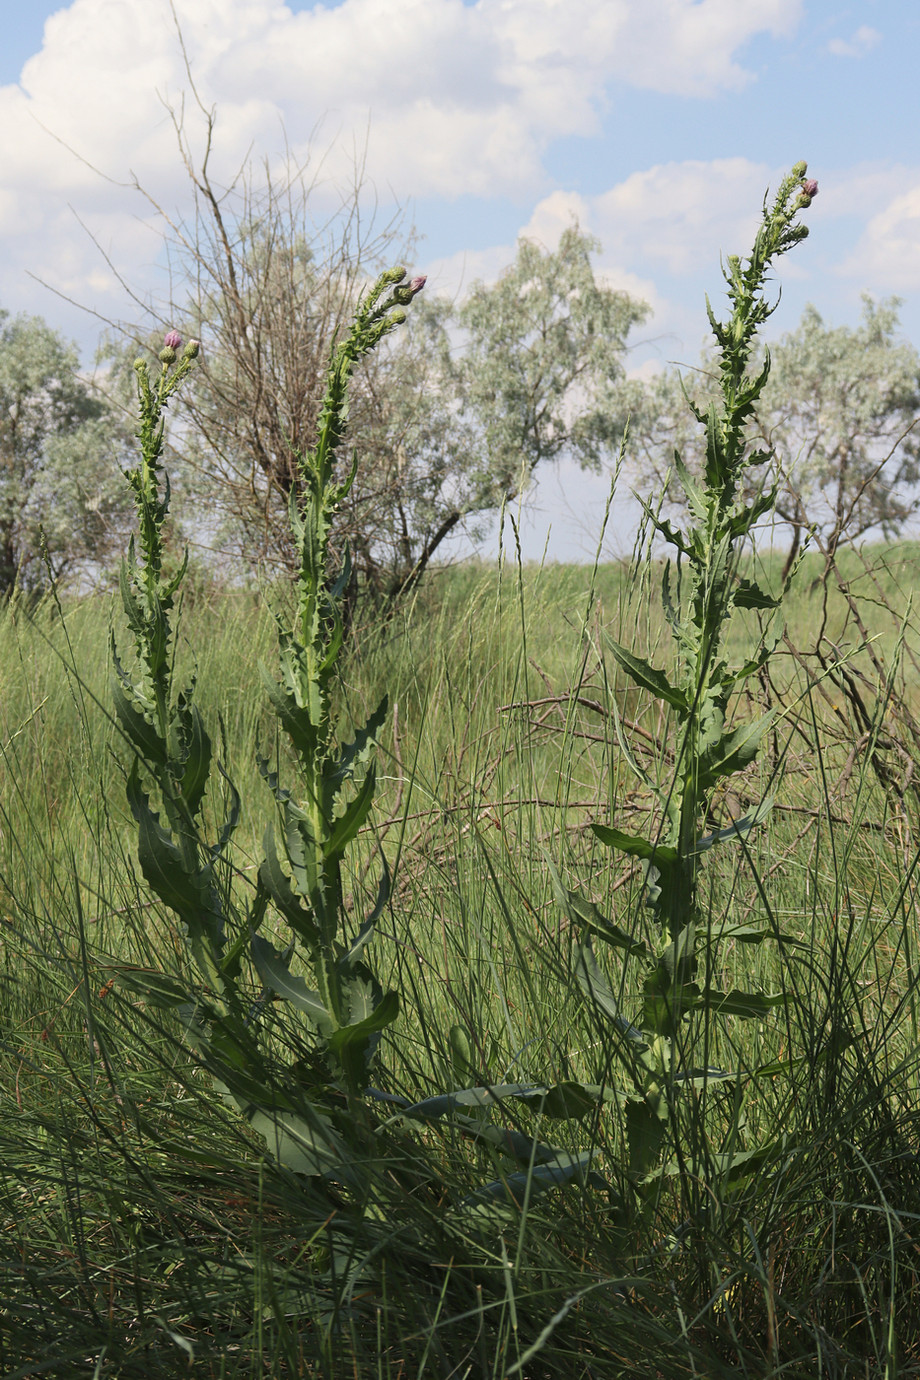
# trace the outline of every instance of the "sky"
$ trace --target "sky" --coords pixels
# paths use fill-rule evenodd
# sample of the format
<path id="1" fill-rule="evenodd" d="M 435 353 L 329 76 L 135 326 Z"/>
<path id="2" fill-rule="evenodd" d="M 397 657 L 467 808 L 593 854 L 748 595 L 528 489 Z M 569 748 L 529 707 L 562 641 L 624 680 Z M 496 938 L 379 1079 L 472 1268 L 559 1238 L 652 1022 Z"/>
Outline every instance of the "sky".
<path id="1" fill-rule="evenodd" d="M 362 158 L 365 194 L 383 224 L 396 209 L 417 232 L 412 270 L 429 274 L 428 290 L 458 296 L 475 280 L 493 281 L 512 260 L 519 235 L 552 249 L 573 219 L 601 242 L 594 264 L 604 281 L 648 302 L 654 314 L 634 335 L 626 366 L 640 377 L 671 362 L 693 365 L 706 336 L 704 296 L 721 294 L 720 256 L 749 248 L 766 191 L 800 158 L 821 188 L 807 216 L 811 237 L 783 261 L 777 280 L 783 296 L 767 335 L 793 330 L 808 302 L 832 325 L 856 325 L 863 295 L 900 297 L 902 333 L 920 347 L 920 6 L 909 0 L 347 0 L 319 5 L 303 0 L 79 0 L 68 5 L 0 0 L 0 308 L 39 315 L 78 344 L 89 366 L 104 321 L 138 322 L 141 301 L 162 288 L 163 255 L 149 198 L 170 215 L 188 215 L 188 182 L 178 153 L 173 116 L 180 112 L 189 149 L 200 154 L 205 121 L 190 87 L 217 114 L 213 168 L 227 182 L 245 160 L 277 162 L 284 144 L 319 172 L 316 211 L 321 220 Z M 575 561 L 593 556 L 609 481 L 564 463 L 540 478 L 521 515 L 525 557 Z M 615 501 L 605 555 L 627 551 L 635 514 L 625 496 Z M 494 555 L 494 533 L 480 549 Z"/>

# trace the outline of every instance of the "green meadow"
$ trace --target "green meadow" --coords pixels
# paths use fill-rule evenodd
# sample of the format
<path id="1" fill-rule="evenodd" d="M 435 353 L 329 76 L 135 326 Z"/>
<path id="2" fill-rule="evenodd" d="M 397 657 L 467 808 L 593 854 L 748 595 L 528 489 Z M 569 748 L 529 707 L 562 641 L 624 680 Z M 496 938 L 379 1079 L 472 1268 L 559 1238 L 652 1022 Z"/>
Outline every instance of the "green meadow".
<path id="1" fill-rule="evenodd" d="M 827 594 L 825 638 L 844 658 L 830 677 L 814 653 L 826 605 L 819 557 L 807 556 L 786 601 L 788 645 L 751 696 L 783 699 L 775 743 L 713 808 L 723 821 L 770 785 L 775 809 L 742 847 L 717 851 L 705 877 L 705 904 L 713 919 L 776 924 L 795 945 L 727 943 L 720 952 L 724 984 L 787 992 L 788 1004 L 758 1021 L 724 1018 L 709 1061 L 750 1075 L 720 1092 L 706 1134 L 737 1125 L 737 1171 L 712 1190 L 687 1149 L 659 1178 L 651 1209 L 630 1223 L 611 1189 L 629 1179 L 622 1110 L 614 1100 L 557 1115 L 508 1101 L 474 1112 L 485 1123 L 591 1156 L 597 1181 L 530 1192 L 515 1180 L 504 1198 L 476 1194 L 518 1171 L 499 1149 L 448 1118 L 419 1128 L 406 1164 L 380 1165 L 385 1189 L 361 1240 L 334 1237 L 335 1205 L 312 1178 L 285 1170 L 203 1071 L 175 1018 L 111 979 L 118 965 L 183 972 L 184 938 L 138 870 L 124 780 L 130 756 L 108 705 L 108 641 L 115 614 L 112 598 L 7 609 L 2 620 L 2 907 L 3 1375 L 331 1376 L 900 1375 L 919 1367 L 916 1226 L 920 1209 L 917 1110 L 915 663 L 920 634 L 910 603 L 920 552 L 907 544 L 840 561 L 847 588 L 874 642 L 867 647 L 838 588 Z M 662 728 L 658 706 L 627 684 L 605 645 L 631 628 L 656 649 L 662 630 L 647 612 L 660 567 L 518 567 L 511 562 L 438 572 L 410 608 L 383 626 L 358 629 L 338 687 L 342 713 L 361 720 L 387 686 L 393 711 L 379 744 L 378 800 L 349 858 L 347 906 L 368 905 L 377 848 L 388 855 L 394 888 L 373 944 L 377 972 L 401 993 L 400 1016 L 384 1034 L 375 1082 L 414 1101 L 470 1085 L 616 1083 L 615 1033 L 573 976 L 573 928 L 558 906 L 548 866 L 637 938 L 647 927 L 636 868 L 601 848 L 589 824 L 640 820 L 644 804 L 624 766 L 613 709 L 649 759 Z M 176 658 L 197 671 L 201 714 L 221 727 L 220 758 L 246 804 L 235 840 L 236 885 L 249 887 L 274 803 L 256 767 L 257 754 L 279 750 L 259 686 L 258 661 L 271 662 L 280 591 L 225 591 L 200 589 L 181 612 Z M 598 945 L 599 960 L 629 1013 L 641 1000 L 630 961 Z M 838 684 L 846 674 L 871 718 L 867 728 Z M 278 1016 L 271 1032 L 280 1049 L 301 1037 Z M 782 1152 L 742 1158 L 782 1130 Z"/>

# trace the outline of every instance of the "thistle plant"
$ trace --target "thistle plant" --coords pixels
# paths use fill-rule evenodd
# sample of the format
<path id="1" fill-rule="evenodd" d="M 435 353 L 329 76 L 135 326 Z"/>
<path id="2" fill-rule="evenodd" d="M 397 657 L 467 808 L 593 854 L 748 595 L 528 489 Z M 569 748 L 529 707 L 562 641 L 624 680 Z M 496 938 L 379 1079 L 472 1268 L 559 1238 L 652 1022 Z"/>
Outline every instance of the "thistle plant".
<path id="1" fill-rule="evenodd" d="M 657 1163 L 679 1091 L 689 1082 L 704 1085 L 724 1074 L 696 1065 L 696 1047 L 708 1048 L 708 1022 L 718 1014 L 761 1018 L 784 998 L 759 992 L 721 991 L 711 985 L 719 942 L 737 931 L 713 926 L 699 899 L 700 868 L 709 849 L 741 839 L 768 814 L 769 798 L 728 826 L 705 832 L 710 805 L 719 783 L 753 763 L 774 717 L 772 711 L 751 722 L 731 722 L 731 705 L 741 687 L 767 663 L 781 634 L 781 600 L 737 573 L 740 548 L 775 501 L 775 490 L 764 485 L 753 499 L 743 481 L 751 467 L 770 464 L 772 454 L 748 447 L 746 426 L 769 375 L 769 354 L 758 374 L 747 372 L 757 332 L 775 308 L 764 296 L 771 264 L 805 238 L 809 230 L 796 219 L 817 193 L 817 182 L 805 179 L 806 165 L 799 162 L 781 184 L 771 207 L 767 205 L 749 258 L 729 257 L 724 271 L 732 315 L 720 323 L 707 299 L 707 313 L 718 347 L 719 399 L 705 412 L 687 400 L 707 439 L 704 472 L 695 477 L 675 452 L 673 475 L 685 494 L 689 523 L 682 531 L 645 502 L 646 521 L 675 554 L 664 567 L 661 600 L 675 651 L 676 670 L 666 671 L 612 640 L 609 650 L 632 684 L 662 703 L 675 725 L 676 764 L 666 785 L 660 785 L 639 765 L 621 731 L 619 738 L 626 762 L 655 801 L 655 828 L 649 837 L 634 836 L 609 825 L 592 826 L 601 843 L 641 863 L 644 896 L 661 939 L 653 947 L 607 921 L 580 895 L 559 890 L 560 903 L 583 933 L 575 955 L 577 976 L 597 1006 L 614 1021 L 631 1081 L 624 1108 L 632 1174 L 640 1182 Z M 592 939 L 600 939 L 643 962 L 641 1017 L 627 1021 L 595 959 Z M 746 661 L 731 665 L 725 654 L 727 634 L 737 611 L 753 609 L 767 613 L 766 630 Z M 750 943 L 777 936 L 771 927 L 746 927 L 741 937 Z"/>
<path id="2" fill-rule="evenodd" d="M 155 379 L 145 361 L 137 360 L 140 461 L 127 475 L 138 513 L 138 539 L 131 541 L 120 579 L 122 603 L 136 649 L 136 670 L 127 670 L 113 640 L 113 694 L 116 714 L 133 754 L 126 790 L 138 830 L 138 857 L 145 880 L 182 925 L 193 972 L 189 980 L 166 973 L 120 968 L 118 978 L 161 1006 L 181 1009 L 190 1039 L 221 1086 L 289 1166 L 319 1172 L 348 1158 L 333 1123 L 315 1108 L 326 1096 L 354 1098 L 363 1088 L 380 1030 L 398 1014 L 396 993 L 383 993 L 362 958 L 390 889 L 385 864 L 374 910 L 350 937 L 346 932 L 342 874 L 346 853 L 372 806 L 376 778 L 370 759 L 386 713 L 386 700 L 349 742 L 341 740 L 334 693 L 345 641 L 344 600 L 351 573 L 347 551 L 338 569 L 331 548 L 333 517 L 354 479 L 357 462 L 340 478 L 339 453 L 348 421 L 348 380 L 357 362 L 405 319 L 405 308 L 425 283 L 422 277 L 405 284 L 403 268 L 384 272 L 360 303 L 350 333 L 332 351 L 316 447 L 297 458 L 298 482 L 291 496 L 290 518 L 300 557 L 294 618 L 288 627 L 279 619 L 280 681 L 262 671 L 273 709 L 292 750 L 293 786 L 283 785 L 281 764 L 259 763 L 277 801 L 283 836 L 281 860 L 270 828 L 257 884 L 242 904 L 228 851 L 241 810 L 238 795 L 221 767 L 230 808 L 214 842 L 206 842 L 203 811 L 214 764 L 213 745 L 193 700 L 194 684 L 175 687 L 173 612 L 188 560 L 169 578 L 164 573 L 164 533 L 171 493 L 161 465 L 165 409 L 193 366 L 199 345 L 168 333 Z M 316 1066 L 308 1078 L 302 1061 L 280 1081 L 258 1032 L 264 1001 L 253 1004 L 244 984 L 243 962 L 248 950 L 270 996 L 284 999 L 307 1026 L 317 1050 Z M 270 912 L 289 928 L 293 941 L 281 952 L 258 932 Z M 297 943 L 315 981 L 315 990 L 289 968 Z"/>
<path id="3" fill-rule="evenodd" d="M 297 790 L 287 789 L 267 759 L 259 764 L 278 804 L 287 874 L 280 863 L 273 829 L 267 830 L 259 885 L 302 945 L 315 980 L 315 990 L 289 975 L 284 957 L 259 937 L 253 943 L 253 957 L 268 987 L 292 1001 L 324 1040 L 333 1068 L 352 1095 L 363 1089 L 379 1033 L 398 1014 L 398 994 L 381 990 L 361 957 L 390 893 L 385 859 L 375 906 L 355 935 L 345 937 L 342 868 L 348 847 L 369 815 L 375 791 L 375 770 L 370 758 L 387 713 L 386 696 L 349 743 L 340 740 L 334 707 L 336 679 L 345 641 L 345 599 L 352 572 L 348 551 L 336 570 L 330 547 L 335 512 L 348 493 L 357 472 L 357 452 L 346 477 L 339 479 L 339 456 L 348 418 L 348 382 L 355 363 L 406 318 L 404 309 L 425 284 L 424 276 L 403 285 L 404 269 L 385 272 L 359 306 L 350 334 L 333 352 L 315 448 L 297 457 L 299 483 L 291 499 L 290 520 L 299 560 L 296 609 L 290 624 L 278 619 L 281 682 L 262 672 L 272 706 L 291 747 L 297 778 Z"/>

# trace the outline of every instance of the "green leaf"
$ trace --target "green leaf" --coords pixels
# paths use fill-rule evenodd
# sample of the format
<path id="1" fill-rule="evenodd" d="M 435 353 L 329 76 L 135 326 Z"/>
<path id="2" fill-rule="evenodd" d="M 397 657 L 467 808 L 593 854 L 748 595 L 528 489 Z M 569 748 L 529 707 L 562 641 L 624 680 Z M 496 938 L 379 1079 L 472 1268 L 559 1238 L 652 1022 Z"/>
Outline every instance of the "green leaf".
<path id="1" fill-rule="evenodd" d="M 705 989 L 702 995 L 702 1004 L 712 1011 L 722 1015 L 731 1015 L 749 1019 L 763 1019 L 772 1009 L 785 1005 L 788 1000 L 787 994 L 781 993 L 770 996 L 760 993 L 747 993 L 735 988 L 726 993 L 720 992 L 713 989 Z"/>
<path id="2" fill-rule="evenodd" d="M 193 817 L 198 813 L 210 775 L 212 744 L 197 706 L 189 706 L 187 711 L 180 696 L 179 714 L 186 714 L 185 753 L 185 765 L 180 789 Z"/>
<path id="3" fill-rule="evenodd" d="M 130 807 L 138 826 L 138 858 L 145 879 L 160 899 L 185 921 L 191 933 L 200 933 L 202 929 L 202 911 L 210 909 L 208 891 L 197 875 L 188 872 L 181 852 L 169 832 L 160 825 L 158 817 L 150 808 L 149 797 L 141 790 L 138 766 L 135 761 L 127 779 L 127 795 Z"/>
<path id="4" fill-rule="evenodd" d="M 544 853 L 557 903 L 571 925 L 585 928 L 612 945 L 634 955 L 645 956 L 648 952 L 644 942 L 635 940 L 601 913 L 596 905 L 576 891 L 564 888 L 551 857 Z"/>
<path id="5" fill-rule="evenodd" d="M 672 526 L 668 520 L 660 516 L 648 501 L 638 494 L 634 494 L 641 507 L 646 518 L 657 532 L 670 544 L 679 550 L 683 555 L 692 556 L 693 552 L 692 547 L 681 532 Z"/>
<path id="6" fill-rule="evenodd" d="M 330 771 L 329 778 L 336 786 L 353 776 L 356 768 L 368 763 L 385 721 L 388 710 L 388 699 L 386 695 L 368 721 L 364 728 L 357 730 L 353 742 L 342 747 L 338 760 Z"/>
<path id="7" fill-rule="evenodd" d="M 721 778 L 742 770 L 755 760 L 758 753 L 761 740 L 776 719 L 776 711 L 772 710 L 758 720 L 744 725 L 724 736 L 699 759 L 697 781 L 699 791 L 708 790 Z"/>
<path id="8" fill-rule="evenodd" d="M 132 746 L 148 762 L 157 766 L 164 766 L 168 759 L 167 746 L 154 724 L 132 698 L 133 686 L 113 651 L 115 662 L 115 674 L 111 677 L 110 690 L 116 715 Z"/>
<path id="9" fill-rule="evenodd" d="M 475 1207 L 488 1200 L 504 1199 L 520 1207 L 528 1196 L 532 1197 L 549 1189 L 562 1187 L 576 1180 L 594 1187 L 606 1187 L 606 1181 L 594 1171 L 589 1172 L 593 1151 L 584 1151 L 576 1154 L 559 1153 L 552 1161 L 534 1165 L 527 1170 L 512 1174 L 483 1186 L 462 1200 L 460 1206 L 464 1208 Z"/>
<path id="10" fill-rule="evenodd" d="M 375 771 L 371 765 L 356 796 L 350 803 L 342 816 L 334 821 L 328 838 L 325 842 L 323 852 L 326 859 L 340 856 L 349 842 L 353 840 L 367 816 L 372 805 L 375 789 Z"/>
<path id="11" fill-rule="evenodd" d="M 770 610 L 778 607 L 781 601 L 769 595 L 756 584 L 744 578 L 740 578 L 733 593 L 733 599 L 736 607 L 750 609 Z"/>
<path id="12" fill-rule="evenodd" d="M 360 929 L 344 955 L 344 965 L 351 966 L 356 962 L 364 948 L 374 935 L 376 924 L 390 897 L 391 881 L 386 859 L 381 850 L 380 855 L 383 869 L 374 906 L 362 924 Z"/>
<path id="13" fill-rule="evenodd" d="M 304 977 L 291 975 L 287 964 L 270 943 L 257 934 L 251 941 L 251 953 L 254 964 L 264 984 L 307 1017 L 319 1033 L 325 1036 L 333 1029 L 334 1022 L 318 993 L 308 988 Z"/>
<path id="14" fill-rule="evenodd" d="M 722 927 L 713 930 L 713 938 L 719 941 L 734 940 L 741 943 L 759 944 L 767 940 L 772 940 L 782 945 L 804 948 L 810 947 L 806 942 L 768 926 L 735 925 Z"/>
<path id="15" fill-rule="evenodd" d="M 651 1100 L 631 1098 L 626 1101 L 625 1113 L 630 1175 L 633 1179 L 643 1180 L 654 1167 L 658 1161 L 667 1131 L 667 1107 L 663 1097 L 656 1097 Z"/>
<path id="16" fill-rule="evenodd" d="M 677 849 L 669 845 L 651 843 L 644 839 L 629 835 L 615 828 L 593 823 L 590 828 L 601 841 L 625 854 L 666 866 L 675 863 L 678 858 Z"/>
<path id="17" fill-rule="evenodd" d="M 263 842 L 265 856 L 259 868 L 259 879 L 275 906 L 294 932 L 307 944 L 311 951 L 316 952 L 320 946 L 320 934 L 314 919 L 296 894 L 278 859 L 275 847 L 273 829 L 270 823 L 266 830 Z"/>
<path id="18" fill-rule="evenodd" d="M 417 1118 L 436 1119 L 465 1107 L 493 1108 L 500 1105 L 505 1098 L 542 1103 L 550 1090 L 542 1085 L 522 1084 L 498 1084 L 480 1086 L 430 1097 L 405 1108 L 405 1114 Z"/>
<path id="19" fill-rule="evenodd" d="M 394 991 L 388 991 L 377 1004 L 371 1013 L 363 1019 L 337 1029 L 328 1037 L 329 1047 L 340 1063 L 351 1081 L 359 1082 L 368 1065 L 371 1052 L 381 1031 L 397 1019 L 399 1012 L 399 995 Z"/>
<path id="20" fill-rule="evenodd" d="M 525 1134 L 506 1127 L 497 1126 L 458 1114 L 452 1118 L 452 1124 L 467 1138 L 487 1144 L 499 1153 L 504 1154 L 524 1163 L 544 1163 L 554 1160 L 563 1152 L 561 1148 L 544 1144 Z"/>
<path id="21" fill-rule="evenodd" d="M 635 939 L 609 919 L 605 917 L 596 905 L 584 898 L 576 891 L 567 891 L 569 906 L 566 914 L 572 923 L 577 923 L 604 942 L 633 956 L 646 958 L 650 957 L 650 952 L 644 941 Z"/>
<path id="22" fill-rule="evenodd" d="M 173 1009 L 189 1003 L 191 996 L 188 985 L 180 978 L 155 970 L 119 965 L 106 967 L 117 985 L 144 996 L 154 1006 L 160 1009 Z"/>
<path id="23" fill-rule="evenodd" d="M 674 467 L 681 485 L 687 498 L 689 510 L 700 523 L 705 523 L 708 518 L 708 506 L 703 488 L 692 475 L 683 461 L 679 452 L 675 448 L 674 455 Z"/>
<path id="24" fill-rule="evenodd" d="M 633 1046 L 639 1056 L 647 1050 L 648 1044 L 643 1032 L 629 1022 L 622 1014 L 617 1000 L 609 984 L 599 968 L 589 939 L 573 947 L 573 968 L 577 980 L 591 1001 L 612 1019 L 618 1030 Z"/>
<path id="25" fill-rule="evenodd" d="M 700 854 L 717 844 L 742 837 L 767 817 L 772 809 L 774 797 L 767 797 L 758 804 L 754 810 L 734 821 L 730 824 L 699 838 L 696 844 L 695 853 Z"/>
<path id="26" fill-rule="evenodd" d="M 670 684 L 665 674 L 611 639 L 608 644 L 615 658 L 637 686 L 648 690 L 658 698 L 670 704 L 684 716 L 689 712 L 689 706 L 684 692 Z"/>
<path id="27" fill-rule="evenodd" d="M 294 1172 L 309 1176 L 331 1175 L 338 1178 L 353 1178 L 347 1167 L 350 1157 L 329 1119 L 318 1112 L 314 1112 L 309 1122 L 302 1116 L 289 1112 L 277 1112 L 258 1108 L 251 1112 L 249 1119 L 253 1129 L 265 1139 L 270 1153 L 278 1162 Z"/>
<path id="28" fill-rule="evenodd" d="M 260 672 L 269 698 L 281 725 L 304 763 L 312 762 L 318 742 L 317 728 L 313 724 L 309 711 L 298 704 L 295 695 L 278 684 L 264 666 L 260 665 Z"/>

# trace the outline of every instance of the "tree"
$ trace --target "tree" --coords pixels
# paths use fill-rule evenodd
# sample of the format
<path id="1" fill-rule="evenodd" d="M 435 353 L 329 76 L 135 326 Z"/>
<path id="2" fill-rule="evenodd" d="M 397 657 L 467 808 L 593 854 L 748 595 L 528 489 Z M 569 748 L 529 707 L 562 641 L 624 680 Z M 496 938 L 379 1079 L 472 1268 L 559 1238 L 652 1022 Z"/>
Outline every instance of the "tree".
<path id="1" fill-rule="evenodd" d="M 365 191 L 361 167 L 330 210 L 330 185 L 322 179 L 322 167 L 288 157 L 279 165 L 247 163 L 227 186 L 212 174 L 217 116 L 201 104 L 189 73 L 191 90 L 205 121 L 205 135 L 200 158 L 192 151 L 180 113 L 170 112 L 194 204 L 187 219 L 176 218 L 137 183 L 133 183 L 159 222 L 169 266 L 169 293 L 163 301 L 149 303 L 123 278 L 122 285 L 144 310 L 144 319 L 128 328 L 117 322 L 104 347 L 115 393 L 130 376 L 134 353 L 169 328 L 201 340 L 202 350 L 192 388 L 184 395 L 170 439 L 170 477 L 185 488 L 184 505 L 203 543 L 237 556 L 245 565 L 293 569 L 297 559 L 291 542 L 288 509 L 300 482 L 296 455 L 313 445 L 330 351 L 347 328 L 360 290 L 383 267 L 402 257 L 407 245 L 398 216 L 378 230 L 364 213 Z M 353 431 L 361 430 L 368 411 L 367 391 L 358 382 L 350 402 Z M 315 206 L 328 208 L 320 221 L 315 220 Z"/>
<path id="2" fill-rule="evenodd" d="M 779 487 L 775 511 L 792 531 L 787 570 L 797 556 L 804 534 L 811 529 L 820 548 L 830 560 L 839 547 L 875 530 L 887 537 L 897 534 L 920 505 L 915 486 L 920 476 L 920 439 L 916 430 L 920 405 L 920 353 L 898 336 L 898 299 L 877 302 L 864 295 L 862 319 L 857 328 L 828 327 L 813 305 L 806 308 L 799 326 L 770 349 L 771 375 L 751 421 L 751 435 L 766 453 L 777 451 Z M 648 391 L 636 433 L 642 484 L 660 483 L 676 446 L 686 460 L 701 462 L 698 442 L 685 429 L 686 408 L 678 375 L 672 372 L 658 378 Z M 683 379 L 689 395 L 705 409 L 715 388 L 710 357 L 705 357 L 700 370 Z"/>
<path id="3" fill-rule="evenodd" d="M 8 598 L 15 588 L 32 594 L 46 579 L 42 539 L 53 576 L 60 582 L 105 566 L 109 554 L 120 546 L 129 507 L 118 460 L 125 439 L 113 413 L 80 376 L 77 349 L 63 340 L 40 317 L 0 313 L 0 597 Z"/>
<path id="4" fill-rule="evenodd" d="M 458 308 L 439 298 L 420 301 L 401 343 L 368 384 L 375 405 L 370 419 L 368 481 L 353 495 L 349 531 L 367 587 L 386 599 L 397 597 L 418 580 L 444 541 L 461 524 L 472 527 L 525 489 L 537 467 L 567 454 L 595 470 L 618 449 L 635 391 L 624 378 L 628 333 L 648 315 L 645 305 L 598 282 L 590 259 L 598 243 L 574 226 L 564 231 L 554 252 L 521 238 L 515 260 L 492 286 L 478 281 Z"/>
<path id="5" fill-rule="evenodd" d="M 451 533 L 521 492 L 537 465 L 571 452 L 585 465 L 597 466 L 622 435 L 629 398 L 622 367 L 628 332 L 648 314 L 645 306 L 597 281 L 590 261 L 597 244 L 572 226 L 552 254 L 522 239 L 515 262 L 493 287 L 476 283 L 462 306 L 422 300 L 409 330 L 356 378 L 350 401 L 350 434 L 362 452 L 358 480 L 336 517 L 335 539 L 340 553 L 348 543 L 357 582 L 378 600 L 390 601 L 413 586 Z M 402 259 L 411 242 L 396 219 L 377 232 L 366 225 L 361 209 L 366 196 L 360 169 L 335 211 L 318 226 L 312 216 L 322 190 L 309 165 L 289 160 L 280 170 L 248 165 L 229 186 L 220 185 L 210 173 L 217 117 L 202 106 L 206 131 L 202 157 L 195 159 L 178 116 L 174 126 L 194 198 L 194 213 L 180 223 L 148 198 L 161 220 L 175 289 L 155 313 L 157 328 L 175 327 L 202 340 L 201 366 L 184 404 L 183 424 L 173 429 L 172 473 L 189 477 L 189 497 L 198 497 L 198 525 L 250 564 L 293 565 L 287 507 L 298 500 L 299 472 L 295 457 L 313 442 L 326 364 L 362 289 L 381 266 Z"/>

